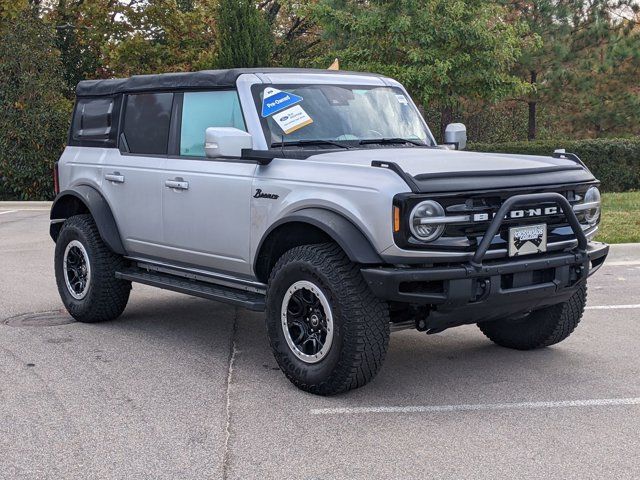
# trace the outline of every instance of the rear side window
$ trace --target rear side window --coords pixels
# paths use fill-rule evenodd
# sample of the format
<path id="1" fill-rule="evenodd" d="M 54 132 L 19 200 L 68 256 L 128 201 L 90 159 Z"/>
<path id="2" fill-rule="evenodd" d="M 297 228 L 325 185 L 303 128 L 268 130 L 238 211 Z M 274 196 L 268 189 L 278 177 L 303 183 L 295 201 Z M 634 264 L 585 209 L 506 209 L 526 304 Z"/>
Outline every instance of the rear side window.
<path id="1" fill-rule="evenodd" d="M 117 127 L 114 123 L 117 118 L 115 110 L 115 99 L 112 97 L 103 97 L 99 98 L 79 98 L 76 103 L 75 112 L 73 122 L 71 144 L 95 143 L 102 144 L 115 143 L 115 136 Z"/>
<path id="2" fill-rule="evenodd" d="M 204 157 L 205 130 L 209 127 L 234 127 L 246 131 L 245 123 L 243 118 L 237 91 L 212 91 L 208 92 L 184 92 L 182 111 L 182 120 L 180 134 L 180 155 Z"/>
<path id="3" fill-rule="evenodd" d="M 173 93 L 156 93 L 154 94 L 144 94 L 128 95 L 125 109 L 123 135 L 127 150 L 132 153 L 156 155 L 163 155 L 167 153 L 167 149 L 173 100 Z"/>

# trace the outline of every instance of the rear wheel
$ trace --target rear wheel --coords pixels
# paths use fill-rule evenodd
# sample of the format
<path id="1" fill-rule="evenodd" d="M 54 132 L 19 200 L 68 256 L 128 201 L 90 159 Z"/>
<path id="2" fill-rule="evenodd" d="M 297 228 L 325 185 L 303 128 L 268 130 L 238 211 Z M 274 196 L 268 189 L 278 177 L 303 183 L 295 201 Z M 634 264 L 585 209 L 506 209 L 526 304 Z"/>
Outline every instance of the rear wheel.
<path id="1" fill-rule="evenodd" d="M 577 290 L 571 298 L 566 302 L 535 311 L 524 317 L 516 319 L 502 319 L 477 324 L 481 331 L 491 340 L 501 346 L 521 350 L 530 350 L 549 346 L 560 342 L 567 338 L 574 330 L 580 321 L 585 307 L 587 295 L 587 288 L 585 284 Z"/>
<path id="2" fill-rule="evenodd" d="M 364 385 L 374 377 L 383 363 L 389 340 L 389 316 L 387 304 L 376 298 L 365 283 L 357 266 L 351 262 L 337 245 L 336 244 L 307 245 L 294 248 L 285 253 L 279 260 L 271 273 L 267 297 L 267 330 L 274 355 L 280 367 L 290 381 L 303 390 L 322 395 L 331 395 Z"/>
<path id="3" fill-rule="evenodd" d="M 103 242 L 91 215 L 78 215 L 71 217 L 64 222 L 56 242 L 55 255 L 55 272 L 58 290 L 65 308 L 77 321 L 90 323 L 115 319 L 123 312 L 127 304 L 132 283 L 115 278 L 115 272 L 126 266 L 123 258 L 110 250 Z"/>

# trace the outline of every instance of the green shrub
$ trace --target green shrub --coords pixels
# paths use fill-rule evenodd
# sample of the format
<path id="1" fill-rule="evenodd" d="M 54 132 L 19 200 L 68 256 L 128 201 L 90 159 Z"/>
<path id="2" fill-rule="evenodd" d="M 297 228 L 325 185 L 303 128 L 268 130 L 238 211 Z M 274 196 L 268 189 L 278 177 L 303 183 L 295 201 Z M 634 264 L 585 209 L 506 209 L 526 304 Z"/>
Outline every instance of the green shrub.
<path id="1" fill-rule="evenodd" d="M 603 191 L 618 192 L 640 190 L 640 137 L 625 139 L 559 140 L 487 144 L 483 143 L 470 143 L 468 149 L 473 151 L 503 153 L 514 153 L 532 155 L 551 155 L 555 149 L 564 148 L 567 152 L 576 153 L 601 182 Z"/>
<path id="2" fill-rule="evenodd" d="M 45 24 L 32 11 L 26 11 L 11 24 L 3 25 L 0 31 L 0 199 L 38 200 L 49 199 L 54 195 L 52 178 L 53 164 L 58 158 L 65 143 L 70 115 L 70 102 L 62 96 L 63 84 L 58 52 L 53 47 L 53 30 Z"/>

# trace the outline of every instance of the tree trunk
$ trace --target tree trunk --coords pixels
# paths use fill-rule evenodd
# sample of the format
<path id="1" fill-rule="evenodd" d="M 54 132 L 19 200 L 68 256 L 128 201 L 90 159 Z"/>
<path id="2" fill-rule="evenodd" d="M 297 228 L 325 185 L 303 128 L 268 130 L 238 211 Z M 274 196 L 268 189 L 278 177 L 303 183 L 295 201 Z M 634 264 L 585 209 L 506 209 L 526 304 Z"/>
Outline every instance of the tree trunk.
<path id="1" fill-rule="evenodd" d="M 536 116 L 537 110 L 537 100 L 531 99 L 528 103 L 529 116 L 528 119 L 528 140 L 531 141 L 535 140 L 537 133 L 537 120 Z M 537 71 L 530 71 L 530 81 L 531 85 L 535 85 L 537 78 Z"/>
<path id="2" fill-rule="evenodd" d="M 446 106 L 441 109 L 441 116 L 440 127 L 441 141 L 444 142 L 444 136 L 447 125 L 452 122 L 453 116 L 453 110 L 451 106 Z"/>

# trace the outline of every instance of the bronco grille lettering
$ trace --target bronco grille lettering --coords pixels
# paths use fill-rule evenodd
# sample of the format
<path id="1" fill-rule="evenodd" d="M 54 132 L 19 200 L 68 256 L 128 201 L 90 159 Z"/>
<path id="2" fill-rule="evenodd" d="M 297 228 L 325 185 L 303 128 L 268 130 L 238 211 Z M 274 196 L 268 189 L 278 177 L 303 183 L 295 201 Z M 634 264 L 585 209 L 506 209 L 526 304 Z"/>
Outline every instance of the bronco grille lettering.
<path id="1" fill-rule="evenodd" d="M 550 206 L 548 207 L 544 207 L 515 210 L 510 211 L 505 217 L 507 219 L 530 218 L 553 215 L 558 213 L 558 206 Z M 487 221 L 495 217 L 496 213 L 477 213 L 473 215 L 473 221 L 478 222 Z"/>

